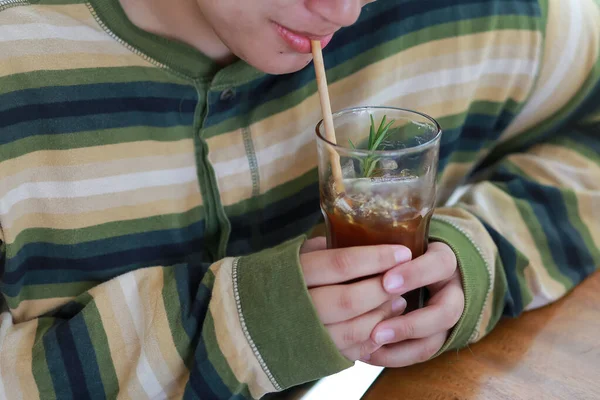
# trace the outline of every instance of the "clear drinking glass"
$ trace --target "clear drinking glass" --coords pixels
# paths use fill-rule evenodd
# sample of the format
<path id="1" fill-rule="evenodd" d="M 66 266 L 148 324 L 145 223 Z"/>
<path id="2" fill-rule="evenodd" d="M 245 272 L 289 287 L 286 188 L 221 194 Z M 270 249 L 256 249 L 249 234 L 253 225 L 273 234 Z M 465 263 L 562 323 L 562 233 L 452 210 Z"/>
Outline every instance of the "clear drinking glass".
<path id="1" fill-rule="evenodd" d="M 333 115 L 333 119 L 337 144 L 327 141 L 323 120 L 316 127 L 319 163 L 321 206 L 327 228 L 328 248 L 338 248 L 385 244 L 401 244 L 411 249 L 414 258 L 423 254 L 427 248 L 430 222 L 436 198 L 436 181 L 441 133 L 440 125 L 429 116 L 410 110 L 381 107 L 361 107 L 341 111 Z M 419 290 L 405 295 L 408 305 L 407 312 L 423 306 L 423 292 Z M 391 123 L 385 135 L 377 137 L 378 129 L 384 120 L 383 127 Z"/>

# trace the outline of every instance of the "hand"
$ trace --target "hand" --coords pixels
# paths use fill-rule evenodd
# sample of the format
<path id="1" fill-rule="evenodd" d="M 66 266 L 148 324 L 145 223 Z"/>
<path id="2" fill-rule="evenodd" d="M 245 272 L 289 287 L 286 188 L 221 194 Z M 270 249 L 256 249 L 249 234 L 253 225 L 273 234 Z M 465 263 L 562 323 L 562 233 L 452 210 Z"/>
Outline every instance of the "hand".
<path id="1" fill-rule="evenodd" d="M 387 272 L 384 277 L 384 286 L 390 295 L 400 295 L 417 288 L 427 287 L 431 296 L 426 307 L 401 316 L 388 319 L 379 323 L 370 336 L 374 342 L 382 347 L 371 355 L 362 359 L 372 364 L 387 367 L 401 367 L 427 361 L 439 351 L 447 339 L 449 331 L 457 324 L 464 310 L 464 293 L 455 255 L 449 247 L 442 243 L 432 243 L 424 255 Z"/>
<path id="2" fill-rule="evenodd" d="M 324 237 L 307 241 L 301 251 L 300 259 L 304 276 L 311 298 L 319 316 L 339 350 L 349 359 L 354 361 L 374 352 L 379 346 L 369 338 L 376 325 L 387 318 L 402 314 L 406 306 L 406 302 L 399 294 L 389 294 L 383 287 L 383 273 L 411 259 L 411 251 L 403 246 L 371 246 L 331 250 L 327 250 Z"/>

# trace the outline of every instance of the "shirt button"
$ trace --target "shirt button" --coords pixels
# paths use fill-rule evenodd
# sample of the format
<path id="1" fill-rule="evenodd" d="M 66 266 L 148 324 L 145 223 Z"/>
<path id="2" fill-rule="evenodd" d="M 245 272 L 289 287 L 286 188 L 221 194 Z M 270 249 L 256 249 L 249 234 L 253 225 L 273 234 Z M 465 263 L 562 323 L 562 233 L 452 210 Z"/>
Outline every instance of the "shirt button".
<path id="1" fill-rule="evenodd" d="M 221 101 L 228 101 L 234 98 L 235 96 L 235 91 L 232 89 L 226 89 L 221 93 L 220 98 Z"/>

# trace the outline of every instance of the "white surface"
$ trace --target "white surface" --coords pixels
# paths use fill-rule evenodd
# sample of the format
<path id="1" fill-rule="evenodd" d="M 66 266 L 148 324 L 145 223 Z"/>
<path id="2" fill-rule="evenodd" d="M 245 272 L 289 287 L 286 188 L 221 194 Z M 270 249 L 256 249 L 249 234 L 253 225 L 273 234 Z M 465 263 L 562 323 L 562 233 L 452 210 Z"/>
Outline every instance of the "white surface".
<path id="1" fill-rule="evenodd" d="M 304 395 L 299 399 L 304 400 L 330 400 L 334 399 L 353 400 L 359 400 L 382 372 L 384 368 L 372 366 L 361 362 L 356 362 L 354 366 L 337 374 L 325 378 L 320 380 Z"/>

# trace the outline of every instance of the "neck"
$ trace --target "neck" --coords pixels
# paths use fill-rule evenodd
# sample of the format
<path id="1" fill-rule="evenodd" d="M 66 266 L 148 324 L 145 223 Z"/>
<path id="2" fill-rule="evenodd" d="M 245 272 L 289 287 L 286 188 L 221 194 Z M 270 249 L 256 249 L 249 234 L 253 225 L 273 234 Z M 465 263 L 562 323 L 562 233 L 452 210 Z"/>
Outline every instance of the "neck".
<path id="1" fill-rule="evenodd" d="M 119 0 L 127 16 L 134 25 L 148 32 L 185 43 L 195 48 L 221 65 L 229 64 L 236 58 L 215 33 L 206 20 L 196 0 L 177 0 L 170 2 L 159 0 Z"/>

